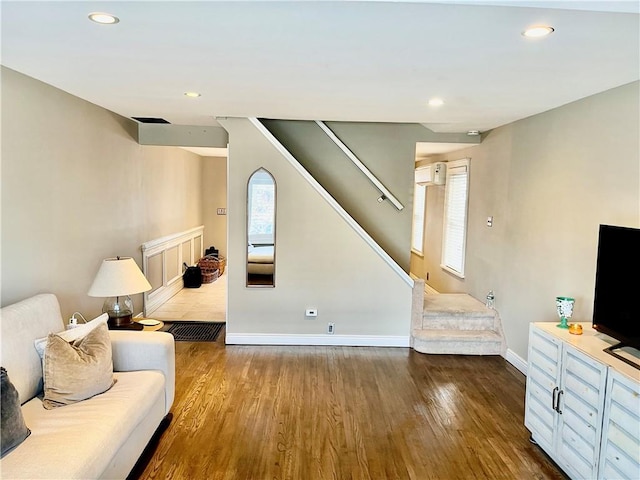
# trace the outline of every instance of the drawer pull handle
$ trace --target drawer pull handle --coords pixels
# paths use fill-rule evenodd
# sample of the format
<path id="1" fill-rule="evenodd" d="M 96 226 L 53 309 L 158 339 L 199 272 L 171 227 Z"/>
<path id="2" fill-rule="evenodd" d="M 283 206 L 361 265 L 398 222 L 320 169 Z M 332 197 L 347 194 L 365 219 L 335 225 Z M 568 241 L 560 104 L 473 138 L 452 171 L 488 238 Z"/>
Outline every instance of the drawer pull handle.
<path id="1" fill-rule="evenodd" d="M 557 397 L 557 404 L 556 409 L 557 413 L 562 414 L 562 412 L 560 409 L 560 404 L 561 396 L 563 395 L 564 391 L 562 390 L 560 390 Z"/>

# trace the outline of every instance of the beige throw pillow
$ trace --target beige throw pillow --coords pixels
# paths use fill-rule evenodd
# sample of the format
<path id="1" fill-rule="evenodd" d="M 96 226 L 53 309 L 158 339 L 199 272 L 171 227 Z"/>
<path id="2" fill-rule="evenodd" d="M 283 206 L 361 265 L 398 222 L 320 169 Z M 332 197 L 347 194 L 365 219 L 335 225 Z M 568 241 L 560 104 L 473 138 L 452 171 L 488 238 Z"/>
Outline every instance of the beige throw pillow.
<path id="1" fill-rule="evenodd" d="M 88 322 L 79 325 L 75 328 L 58 332 L 57 335 L 66 341 L 71 343 L 84 337 L 95 328 L 97 328 L 101 323 L 107 325 L 108 319 L 108 314 L 105 313 Z M 35 340 L 34 345 L 40 357 L 43 358 L 48 339 L 46 336 Z"/>
<path id="2" fill-rule="evenodd" d="M 94 329 L 84 337 L 69 343 L 56 334 L 49 334 L 43 358 L 44 394 L 43 404 L 46 409 L 50 409 L 78 402 L 104 392 L 114 384 L 111 342 L 106 323 Z"/>

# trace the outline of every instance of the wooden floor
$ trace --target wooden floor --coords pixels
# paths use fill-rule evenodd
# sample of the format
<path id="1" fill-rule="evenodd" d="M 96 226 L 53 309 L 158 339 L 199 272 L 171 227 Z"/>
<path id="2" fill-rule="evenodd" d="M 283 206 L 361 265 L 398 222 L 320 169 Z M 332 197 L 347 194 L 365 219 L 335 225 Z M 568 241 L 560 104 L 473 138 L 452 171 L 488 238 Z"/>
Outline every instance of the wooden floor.
<path id="1" fill-rule="evenodd" d="M 165 432 L 140 479 L 250 479 L 255 480 L 296 479 L 565 479 L 539 448 L 529 443 L 529 434 L 523 424 L 524 398 L 524 377 L 500 357 L 473 357 L 420 354 L 405 348 L 225 346 L 222 337 L 216 342 L 176 342 L 177 385 L 173 421 Z"/>

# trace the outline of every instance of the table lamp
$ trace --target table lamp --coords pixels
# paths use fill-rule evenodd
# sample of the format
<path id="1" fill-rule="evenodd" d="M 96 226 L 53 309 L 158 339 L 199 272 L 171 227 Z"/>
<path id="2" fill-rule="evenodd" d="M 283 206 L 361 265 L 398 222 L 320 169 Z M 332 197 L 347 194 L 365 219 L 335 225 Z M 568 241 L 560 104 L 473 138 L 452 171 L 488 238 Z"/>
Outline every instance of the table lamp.
<path id="1" fill-rule="evenodd" d="M 129 295 L 145 292 L 153 288 L 135 262 L 131 257 L 118 257 L 104 259 L 88 293 L 92 297 L 108 297 L 103 306 L 102 312 L 109 315 L 108 325 L 112 328 L 136 328 L 137 324 L 133 323 L 133 303 Z"/>

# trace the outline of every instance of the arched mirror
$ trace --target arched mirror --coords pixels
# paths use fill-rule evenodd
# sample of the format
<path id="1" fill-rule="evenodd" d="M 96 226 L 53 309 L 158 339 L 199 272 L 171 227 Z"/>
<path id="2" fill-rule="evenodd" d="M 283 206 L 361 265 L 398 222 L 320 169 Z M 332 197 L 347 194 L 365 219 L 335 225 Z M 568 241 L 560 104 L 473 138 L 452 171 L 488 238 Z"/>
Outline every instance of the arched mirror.
<path id="1" fill-rule="evenodd" d="M 273 176 L 265 168 L 260 168 L 252 174 L 248 181 L 247 194 L 247 287 L 275 287 L 275 270 L 276 248 L 275 239 L 276 185 Z"/>

